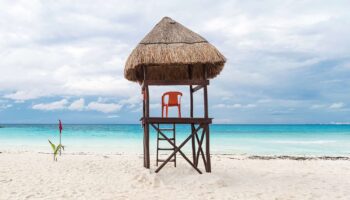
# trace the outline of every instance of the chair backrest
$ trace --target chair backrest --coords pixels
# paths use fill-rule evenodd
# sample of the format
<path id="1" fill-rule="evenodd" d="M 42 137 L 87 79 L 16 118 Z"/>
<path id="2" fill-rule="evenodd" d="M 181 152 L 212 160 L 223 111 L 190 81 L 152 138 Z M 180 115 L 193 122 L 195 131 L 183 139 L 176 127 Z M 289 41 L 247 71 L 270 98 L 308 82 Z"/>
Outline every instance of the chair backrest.
<path id="1" fill-rule="evenodd" d="M 176 91 L 169 91 L 171 92 L 167 92 L 162 95 L 162 104 L 168 104 L 170 106 L 178 105 L 180 104 L 179 99 L 178 97 L 180 96 L 181 98 L 182 94 L 183 93 Z M 165 101 L 165 97 L 168 96 L 168 102 L 166 103 Z"/>

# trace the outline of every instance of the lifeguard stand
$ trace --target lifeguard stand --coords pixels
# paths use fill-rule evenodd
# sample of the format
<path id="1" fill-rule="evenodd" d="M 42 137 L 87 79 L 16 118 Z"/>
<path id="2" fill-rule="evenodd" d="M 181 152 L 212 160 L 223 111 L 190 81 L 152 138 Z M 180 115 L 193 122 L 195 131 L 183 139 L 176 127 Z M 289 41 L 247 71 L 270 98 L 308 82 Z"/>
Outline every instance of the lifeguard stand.
<path id="1" fill-rule="evenodd" d="M 153 28 L 131 53 L 126 63 L 124 74 L 126 79 L 140 83 L 144 95 L 143 106 L 143 116 L 141 120 L 144 130 L 144 168 L 150 168 L 150 153 L 149 149 L 150 127 L 154 128 L 174 149 L 170 155 L 154 172 L 159 172 L 178 152 L 197 172 L 202 173 L 198 167 L 199 159 L 201 157 L 203 161 L 206 172 L 211 172 L 210 149 L 210 133 L 209 126 L 212 122 L 212 118 L 208 117 L 208 91 L 209 79 L 214 77 L 220 73 L 226 61 L 225 57 L 213 46 L 204 38 L 188 29 L 170 18 L 165 17 Z M 154 86 L 174 86 L 177 85 L 188 86 L 190 94 L 190 116 L 178 118 L 172 117 L 166 118 L 150 116 L 149 107 L 150 98 L 149 87 Z M 191 131 L 184 141 L 177 145 L 170 139 L 158 128 L 160 124 L 186 124 L 191 126 Z M 203 88 L 204 117 L 194 117 L 193 98 L 193 94 Z M 192 159 L 188 158 L 180 149 L 191 140 L 192 154 Z M 205 143 L 205 148 L 202 147 Z"/>

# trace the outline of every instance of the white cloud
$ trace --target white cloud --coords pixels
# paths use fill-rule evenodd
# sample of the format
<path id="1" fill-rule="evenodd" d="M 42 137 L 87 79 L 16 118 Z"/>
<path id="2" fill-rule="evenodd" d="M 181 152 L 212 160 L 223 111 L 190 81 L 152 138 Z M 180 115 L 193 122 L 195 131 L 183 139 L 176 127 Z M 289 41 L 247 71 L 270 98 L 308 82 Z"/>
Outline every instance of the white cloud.
<path id="1" fill-rule="evenodd" d="M 121 116 L 117 115 L 111 115 L 107 116 L 107 118 L 119 118 Z"/>
<path id="2" fill-rule="evenodd" d="M 45 96 L 45 94 L 40 94 L 40 92 L 39 91 L 31 90 L 29 91 L 19 91 L 12 93 L 4 95 L 3 97 L 6 98 L 14 100 L 21 101 L 27 100 L 34 99 L 38 98 L 42 96 Z M 47 93 L 46 95 L 48 95 Z"/>
<path id="3" fill-rule="evenodd" d="M 16 100 L 28 100 L 50 96 L 75 96 L 94 95 L 127 97 L 131 96 L 132 89 L 138 87 L 137 84 L 133 84 L 123 78 L 123 71 L 125 60 L 132 47 L 121 39 L 123 32 L 127 30 L 128 23 L 110 20 L 119 14 L 105 13 L 101 16 L 96 12 L 88 12 L 84 9 L 92 9 L 92 5 L 83 6 L 70 4 L 71 8 L 76 11 L 68 11 L 65 2 L 55 4 L 39 2 L 28 4 L 24 1 L 17 3 L 0 3 L 3 12 L 0 13 L 0 38 L 0 52 L 6 52 L 6 56 L 0 60 L 1 77 L 0 82 L 0 91 L 4 91 L 4 97 Z M 48 7 L 51 11 L 47 13 Z"/>
<path id="4" fill-rule="evenodd" d="M 3 110 L 9 108 L 13 106 L 12 104 L 0 104 L 0 110 Z"/>
<path id="5" fill-rule="evenodd" d="M 9 98 L 20 100 L 36 99 L 42 96 L 69 95 L 99 95 L 129 97 L 133 96 L 133 92 L 138 86 L 123 79 L 123 69 L 126 58 L 134 46 L 161 17 L 169 15 L 210 40 L 223 51 L 228 59 L 228 64 L 236 67 L 227 66 L 218 85 L 224 85 L 227 77 L 227 81 L 241 84 L 247 86 L 261 85 L 266 86 L 272 84 L 279 80 L 276 68 L 284 70 L 291 68 L 302 66 L 311 61 L 318 60 L 330 49 L 336 49 L 333 53 L 349 52 L 349 40 L 344 36 L 342 42 L 333 39 L 340 34 L 348 35 L 349 29 L 345 25 L 348 18 L 347 3 L 334 3 L 330 8 L 322 3 L 310 6 L 310 2 L 277 3 L 273 1 L 265 1 L 264 5 L 233 1 L 213 2 L 208 1 L 201 4 L 201 8 L 210 8 L 211 12 L 198 12 L 195 17 L 189 14 L 194 7 L 198 8 L 198 3 L 186 1 L 166 2 L 154 4 L 149 4 L 136 1 L 124 2 L 119 1 L 107 2 L 102 2 L 97 9 L 94 4 L 69 3 L 65 2 L 56 3 L 48 2 L 31 2 L 21 1 L 17 3 L 0 2 L 2 7 L 0 27 L 0 52 L 7 52 L 0 64 L 2 75 L 0 82 L 0 89 L 6 91 L 16 91 L 5 95 Z M 292 57 L 286 59 L 283 55 L 275 56 L 270 53 L 310 53 L 314 54 L 313 58 L 303 59 Z M 40 91 L 36 94 L 29 94 L 35 87 Z M 150 12 L 156 8 L 162 12 Z M 181 5 L 187 9 L 177 9 Z M 321 49 L 319 43 L 323 44 Z"/>
<path id="6" fill-rule="evenodd" d="M 51 103 L 46 103 L 36 104 L 32 106 L 33 109 L 40 110 L 48 111 L 53 110 L 60 110 L 65 109 L 67 104 L 68 104 L 68 101 L 65 99 L 61 99 L 63 100 L 53 102 Z"/>
<path id="7" fill-rule="evenodd" d="M 127 105 L 127 108 L 132 109 L 140 105 L 142 101 L 142 98 L 140 92 L 139 94 L 135 94 L 132 96 L 126 99 L 122 99 L 122 100 L 118 102 L 123 105 Z"/>
<path id="8" fill-rule="evenodd" d="M 85 105 L 85 101 L 83 98 L 79 98 L 81 99 L 76 100 L 71 103 L 67 100 L 66 99 L 62 99 L 62 100 L 49 103 L 44 103 L 36 104 L 32 106 L 32 109 L 49 111 L 50 110 L 60 110 L 67 109 L 73 111 L 82 111 L 84 110 L 97 111 L 105 113 L 114 113 L 119 111 L 123 106 L 122 104 L 114 103 L 106 103 L 107 99 L 101 98 L 100 98 L 95 102 L 91 102 L 87 105 Z M 118 115 L 110 115 L 115 117 Z"/>
<path id="9" fill-rule="evenodd" d="M 106 99 L 100 98 L 95 102 L 91 102 L 87 105 L 85 105 L 85 101 L 83 98 L 79 98 L 81 99 L 76 100 L 71 103 L 68 102 L 68 100 L 64 99 L 57 101 L 49 103 L 44 103 L 36 104 L 32 106 L 32 109 L 49 111 L 50 110 L 61 110 L 66 109 L 74 111 L 82 111 L 84 110 L 97 111 L 105 113 L 114 113 L 119 111 L 123 106 L 122 104 L 114 103 L 105 103 Z M 118 116 L 116 115 L 110 115 L 113 116 Z"/>
<path id="10" fill-rule="evenodd" d="M 344 107 L 346 105 L 342 102 L 336 102 L 338 103 L 334 103 L 329 106 L 330 109 L 339 109 Z"/>
<path id="11" fill-rule="evenodd" d="M 85 105 L 85 100 L 82 98 L 81 98 L 77 100 L 73 102 L 72 102 L 68 108 L 69 110 L 73 110 L 82 111 L 84 109 Z"/>
<path id="12" fill-rule="evenodd" d="M 257 106 L 254 104 L 247 104 L 246 107 L 249 108 L 253 108 Z"/>
<path id="13" fill-rule="evenodd" d="M 310 106 L 310 109 L 331 109 L 335 110 L 345 108 L 346 105 L 342 102 L 334 102 L 336 103 L 328 104 L 315 104 Z"/>
<path id="14" fill-rule="evenodd" d="M 315 104 L 310 107 L 312 109 L 317 109 L 326 107 L 326 105 L 322 104 Z"/>
<path id="15" fill-rule="evenodd" d="M 111 103 L 106 103 L 94 102 L 90 102 L 87 106 L 86 108 L 89 110 L 93 110 L 105 113 L 109 113 L 118 112 L 122 107 L 122 105 L 121 104 Z"/>
<path id="16" fill-rule="evenodd" d="M 257 106 L 254 104 L 241 104 L 235 103 L 237 104 L 219 104 L 213 105 L 213 108 L 230 108 L 228 109 L 237 108 L 253 108 Z"/>
<path id="17" fill-rule="evenodd" d="M 129 110 L 140 111 L 140 89 L 138 84 L 127 81 L 123 76 L 124 64 L 129 53 L 144 36 L 163 16 L 168 15 L 206 38 L 224 54 L 228 61 L 221 74 L 211 82 L 209 92 L 210 102 L 217 107 L 237 109 L 252 108 L 256 106 L 247 102 L 256 102 L 259 108 L 267 108 L 273 110 L 282 110 L 288 107 L 304 108 L 311 102 L 317 102 L 326 108 L 316 110 L 317 106 L 311 106 L 313 112 L 320 112 L 332 108 L 342 107 L 346 105 L 330 105 L 326 102 L 348 102 L 349 74 L 350 67 L 348 55 L 350 51 L 350 16 L 348 10 L 350 3 L 346 1 L 334 2 L 330 5 L 328 1 L 296 1 L 278 2 L 271 0 L 256 2 L 228 0 L 224 1 L 205 1 L 201 2 L 181 0 L 150 3 L 135 0 L 127 1 L 101 1 L 97 8 L 93 2 L 69 1 L 54 2 L 50 1 L 0 1 L 0 50 L 1 54 L 0 67 L 0 96 L 19 102 L 38 99 L 42 97 L 93 98 L 99 97 L 114 98 L 112 104 L 119 104 Z M 86 102 L 68 103 L 63 109 L 80 110 L 88 111 Z M 223 103 L 231 102 L 230 97 L 241 104 L 219 105 L 220 100 L 224 96 Z M 258 102 L 259 99 L 271 99 L 271 102 Z M 96 102 L 100 104 L 111 104 L 112 101 Z M 195 15 L 191 14 L 194 9 L 199 11 Z M 218 114 L 225 115 L 223 108 Z M 114 99 L 125 99 L 116 103 Z M 257 113 L 255 118 L 262 118 Z M 219 116 L 224 119 L 229 116 Z"/>

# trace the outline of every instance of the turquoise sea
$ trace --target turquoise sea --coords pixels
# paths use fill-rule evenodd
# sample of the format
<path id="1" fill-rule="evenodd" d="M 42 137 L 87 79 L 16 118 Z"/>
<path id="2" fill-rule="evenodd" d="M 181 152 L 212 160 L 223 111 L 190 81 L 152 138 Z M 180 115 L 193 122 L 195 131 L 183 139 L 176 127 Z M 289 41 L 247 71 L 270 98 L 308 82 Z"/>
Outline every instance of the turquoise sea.
<path id="1" fill-rule="evenodd" d="M 215 124 L 210 126 L 211 134 L 211 152 L 214 154 L 237 154 L 260 155 L 305 155 L 350 156 L 350 125 L 219 125 Z M 143 132 L 140 125 L 69 125 L 65 124 L 62 136 L 62 142 L 66 147 L 66 152 L 81 152 L 92 153 L 96 152 L 111 153 L 131 153 L 142 154 L 142 136 Z M 58 140 L 58 126 L 53 124 L 45 125 L 5 125 L 0 130 L 0 151 L 37 151 L 50 152 L 50 147 L 47 140 L 49 139 L 57 144 Z M 177 141 L 183 139 L 188 133 L 190 127 L 177 125 Z M 154 131 L 151 134 L 151 153 L 155 152 L 156 135 Z"/>

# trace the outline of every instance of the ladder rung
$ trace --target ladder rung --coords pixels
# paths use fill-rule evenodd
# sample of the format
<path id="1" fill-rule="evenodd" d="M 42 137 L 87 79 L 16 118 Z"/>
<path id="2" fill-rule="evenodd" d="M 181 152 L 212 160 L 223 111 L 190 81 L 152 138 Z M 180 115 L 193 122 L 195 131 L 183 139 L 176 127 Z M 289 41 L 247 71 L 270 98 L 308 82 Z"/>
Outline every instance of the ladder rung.
<path id="1" fill-rule="evenodd" d="M 162 138 L 157 138 L 160 140 L 166 140 L 168 139 Z M 174 140 L 174 138 L 169 138 L 169 140 Z"/>
<path id="2" fill-rule="evenodd" d="M 158 159 L 158 162 L 165 162 L 165 159 Z M 170 162 L 175 162 L 175 159 L 171 159 L 171 160 L 168 161 Z"/>
<path id="3" fill-rule="evenodd" d="M 158 150 L 176 150 L 173 148 L 158 148 Z"/>

